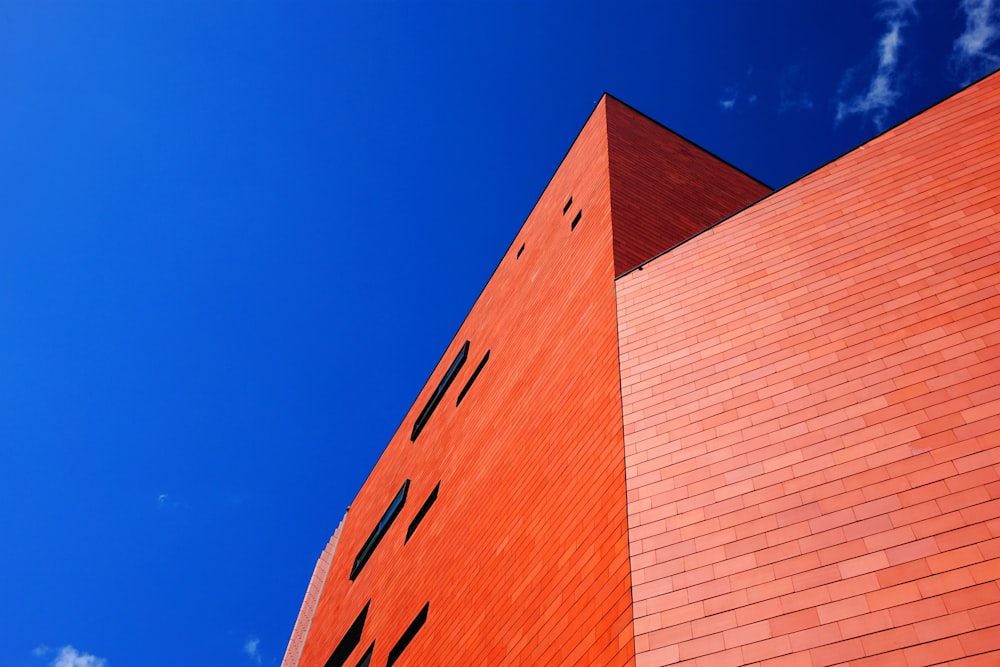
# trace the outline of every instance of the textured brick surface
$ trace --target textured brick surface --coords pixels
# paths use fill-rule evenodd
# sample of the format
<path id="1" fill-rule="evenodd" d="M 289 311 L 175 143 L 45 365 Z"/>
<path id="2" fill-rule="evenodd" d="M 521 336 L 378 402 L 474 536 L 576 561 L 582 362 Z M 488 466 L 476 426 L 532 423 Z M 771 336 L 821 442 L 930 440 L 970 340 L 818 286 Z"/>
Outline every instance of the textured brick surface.
<path id="1" fill-rule="evenodd" d="M 338 526 L 318 560 L 311 578 L 280 667 L 298 667 L 302 651 L 312 623 L 313 617 L 329 571 L 330 564 L 336 551 L 344 521 L 342 520 Z"/>
<path id="2" fill-rule="evenodd" d="M 994 75 L 649 263 L 617 280 L 636 658 L 636 665 L 833 665 L 1000 665 L 1000 483 L 1000 76 Z"/>
<path id="3" fill-rule="evenodd" d="M 353 665 L 374 639 L 374 664 L 384 664 L 391 647 L 424 604 L 429 603 L 427 620 L 396 665 L 632 664 L 633 652 L 623 453 L 605 114 L 602 101 L 561 165 L 353 504 L 302 657 L 302 667 L 321 667 L 367 600 L 372 602 L 360 645 L 347 664 Z M 412 480 L 405 508 L 354 583 L 347 580 L 352 560 L 406 478 Z M 411 425 L 465 340 L 471 341 L 469 359 L 415 442 L 410 442 Z M 403 543 L 407 525 L 440 479 L 439 496 L 409 541 Z M 455 399 L 488 348 L 490 359 L 460 405 Z M 570 224 L 578 211 L 583 213 L 575 230 Z M 563 207 L 571 195 L 574 203 L 564 214 Z"/>

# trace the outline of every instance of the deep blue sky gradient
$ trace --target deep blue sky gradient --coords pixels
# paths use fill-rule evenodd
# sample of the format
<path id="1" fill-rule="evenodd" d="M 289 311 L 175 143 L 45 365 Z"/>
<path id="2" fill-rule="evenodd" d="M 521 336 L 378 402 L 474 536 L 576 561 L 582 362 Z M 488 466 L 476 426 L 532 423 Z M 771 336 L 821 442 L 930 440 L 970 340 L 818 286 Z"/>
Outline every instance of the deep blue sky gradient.
<path id="1" fill-rule="evenodd" d="M 967 21 L 959 0 L 905 3 L 781 0 L 592 3 L 548 2 L 36 2 L 0 1 L 0 568 L 0 666 L 45 667 L 55 663 L 60 647 L 73 645 L 87 667 L 279 664 L 316 558 L 603 91 L 619 98 L 773 186 L 782 186 L 996 68 L 998 47 L 988 38 L 978 54 L 961 58 L 953 48 Z M 837 106 L 858 98 L 882 70 L 898 96 L 885 105 L 837 119 Z M 880 42 L 896 19 L 902 39 L 890 67 L 879 69 Z"/>

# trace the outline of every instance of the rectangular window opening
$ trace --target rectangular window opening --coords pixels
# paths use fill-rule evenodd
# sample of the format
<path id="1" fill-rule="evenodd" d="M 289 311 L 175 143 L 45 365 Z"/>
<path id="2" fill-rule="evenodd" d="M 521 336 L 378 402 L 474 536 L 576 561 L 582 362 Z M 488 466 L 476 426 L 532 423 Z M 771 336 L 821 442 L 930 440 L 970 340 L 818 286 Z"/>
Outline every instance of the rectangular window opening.
<path id="1" fill-rule="evenodd" d="M 370 667 L 372 657 L 375 643 L 374 640 L 357 664 L 356 667 Z"/>
<path id="2" fill-rule="evenodd" d="M 408 527 L 405 541 L 408 541 L 435 501 L 437 499 L 440 485 L 440 480 L 431 493 L 420 508 Z"/>
<path id="3" fill-rule="evenodd" d="M 417 633 L 426 622 L 429 605 L 429 603 L 426 603 L 422 609 L 390 651 L 387 660 L 387 667 L 391 667 L 398 659 Z"/>
<path id="4" fill-rule="evenodd" d="M 525 248 L 525 244 L 522 244 L 519 249 L 516 255 L 516 259 L 519 259 Z"/>
<path id="5" fill-rule="evenodd" d="M 456 401 L 456 407 L 460 404 L 465 396 L 468 392 L 489 359 L 490 352 L 488 349 L 486 353 L 459 394 Z"/>
<path id="6" fill-rule="evenodd" d="M 576 215 L 571 224 L 571 231 L 575 228 L 580 221 L 582 216 L 582 210 L 580 210 Z"/>
<path id="7" fill-rule="evenodd" d="M 459 353 L 436 388 L 415 422 L 411 434 L 411 441 L 415 441 L 445 393 L 466 361 L 470 343 L 466 340 Z"/>
<path id="8" fill-rule="evenodd" d="M 407 479 L 373 531 L 360 550 L 354 562 L 350 575 L 350 581 L 355 580 L 357 576 L 368 560 L 401 510 L 405 502 L 410 480 Z"/>
<path id="9" fill-rule="evenodd" d="M 357 618 L 352 624 L 325 664 L 325 667 L 341 667 L 346 664 L 348 658 L 360 642 L 371 600 L 369 600 Z"/>
<path id="10" fill-rule="evenodd" d="M 571 206 L 573 202 L 573 197 L 571 196 L 564 206 L 563 213 L 565 215 Z"/>

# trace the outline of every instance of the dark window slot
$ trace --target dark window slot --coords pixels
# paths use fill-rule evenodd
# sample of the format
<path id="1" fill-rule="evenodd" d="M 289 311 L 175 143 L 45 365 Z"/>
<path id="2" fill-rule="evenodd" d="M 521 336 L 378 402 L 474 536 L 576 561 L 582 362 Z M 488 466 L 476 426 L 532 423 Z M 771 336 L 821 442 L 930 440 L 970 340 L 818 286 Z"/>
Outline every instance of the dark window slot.
<path id="1" fill-rule="evenodd" d="M 516 255 L 516 259 L 519 259 L 525 248 L 525 244 L 522 244 L 518 251 Z"/>
<path id="2" fill-rule="evenodd" d="M 375 643 L 374 640 L 357 664 L 356 667 L 370 667 L 372 657 Z"/>
<path id="3" fill-rule="evenodd" d="M 565 215 L 571 206 L 573 202 L 573 197 L 571 196 L 564 206 L 563 213 Z"/>
<path id="4" fill-rule="evenodd" d="M 414 424 L 411 435 L 411 441 L 415 441 L 417 437 L 424 427 L 426 423 L 459 371 L 462 367 L 467 359 L 469 348 L 469 341 L 466 341 L 455 359 L 433 393 Z"/>
<path id="5" fill-rule="evenodd" d="M 350 578 L 353 581 L 364 566 L 401 510 L 405 502 L 410 480 L 406 480 L 379 522 L 358 553 L 351 571 Z"/>
<path id="6" fill-rule="evenodd" d="M 357 618 L 352 624 L 325 664 L 325 667 L 341 667 L 346 664 L 347 659 L 360 642 L 371 600 L 369 600 Z"/>
<path id="7" fill-rule="evenodd" d="M 408 541 L 437 498 L 440 485 L 439 481 L 431 493 L 420 508 L 414 518 L 409 525 L 407 531 L 405 541 Z"/>
<path id="8" fill-rule="evenodd" d="M 571 231 L 575 228 L 580 221 L 582 216 L 582 210 L 576 214 L 576 215 L 571 224 Z"/>
<path id="9" fill-rule="evenodd" d="M 456 401 L 456 406 L 459 405 L 486 364 L 489 358 L 490 352 L 488 349 L 486 353 L 459 394 Z"/>
<path id="10" fill-rule="evenodd" d="M 398 659 L 417 633 L 426 622 L 429 605 L 427 602 L 422 609 L 390 651 L 387 660 L 387 667 L 391 667 Z"/>

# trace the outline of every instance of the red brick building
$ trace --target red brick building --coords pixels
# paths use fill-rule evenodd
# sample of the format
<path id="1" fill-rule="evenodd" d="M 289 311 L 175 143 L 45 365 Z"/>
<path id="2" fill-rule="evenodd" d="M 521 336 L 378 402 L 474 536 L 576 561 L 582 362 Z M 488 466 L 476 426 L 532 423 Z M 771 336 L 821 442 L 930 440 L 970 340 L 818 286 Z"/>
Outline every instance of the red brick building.
<path id="1" fill-rule="evenodd" d="M 1000 76 L 994 75 L 776 192 L 610 97 L 601 99 L 362 489 L 317 565 L 283 663 L 287 666 L 400 665 L 1000 665 L 1000 164 Z"/>

